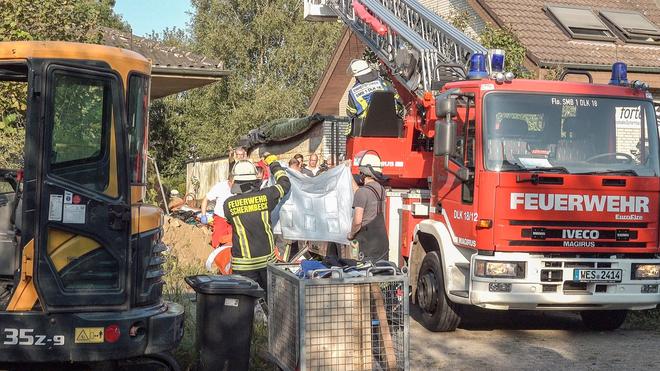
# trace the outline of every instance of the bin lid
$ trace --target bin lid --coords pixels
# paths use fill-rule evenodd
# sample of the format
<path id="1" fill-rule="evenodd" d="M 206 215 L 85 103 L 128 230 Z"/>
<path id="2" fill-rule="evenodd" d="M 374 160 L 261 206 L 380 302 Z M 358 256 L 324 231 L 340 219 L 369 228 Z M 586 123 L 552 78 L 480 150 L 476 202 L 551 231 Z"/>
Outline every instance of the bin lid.
<path id="1" fill-rule="evenodd" d="M 236 295 L 243 295 L 257 297 L 262 297 L 264 293 L 263 289 L 254 281 L 243 276 L 237 275 L 197 275 L 195 276 L 189 276 L 185 278 L 186 283 L 194 289 L 198 293 L 213 295 L 231 294 Z"/>

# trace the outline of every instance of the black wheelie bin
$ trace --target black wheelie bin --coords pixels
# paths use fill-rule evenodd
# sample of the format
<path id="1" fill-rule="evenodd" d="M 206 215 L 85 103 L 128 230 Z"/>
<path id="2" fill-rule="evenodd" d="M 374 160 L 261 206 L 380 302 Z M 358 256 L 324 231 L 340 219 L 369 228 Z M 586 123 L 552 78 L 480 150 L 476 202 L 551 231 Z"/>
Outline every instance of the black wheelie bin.
<path id="1" fill-rule="evenodd" d="M 233 371 L 248 370 L 255 304 L 259 298 L 263 296 L 264 292 L 255 281 L 238 275 L 198 275 L 185 278 L 186 283 L 195 290 L 197 299 L 196 306 L 196 350 L 198 358 L 197 367 L 198 371 L 217 370 L 229 370 Z"/>

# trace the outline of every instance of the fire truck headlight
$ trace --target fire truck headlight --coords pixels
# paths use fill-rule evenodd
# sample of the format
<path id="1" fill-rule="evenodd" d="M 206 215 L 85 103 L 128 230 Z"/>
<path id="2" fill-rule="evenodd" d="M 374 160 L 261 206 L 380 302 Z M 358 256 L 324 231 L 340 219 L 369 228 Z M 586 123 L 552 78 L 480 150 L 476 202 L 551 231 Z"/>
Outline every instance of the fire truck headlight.
<path id="1" fill-rule="evenodd" d="M 633 264 L 632 269 L 633 279 L 660 279 L 660 264 Z"/>
<path id="2" fill-rule="evenodd" d="M 496 261 L 476 260 L 475 275 L 479 277 L 498 278 L 525 278 L 525 262 L 508 262 Z"/>

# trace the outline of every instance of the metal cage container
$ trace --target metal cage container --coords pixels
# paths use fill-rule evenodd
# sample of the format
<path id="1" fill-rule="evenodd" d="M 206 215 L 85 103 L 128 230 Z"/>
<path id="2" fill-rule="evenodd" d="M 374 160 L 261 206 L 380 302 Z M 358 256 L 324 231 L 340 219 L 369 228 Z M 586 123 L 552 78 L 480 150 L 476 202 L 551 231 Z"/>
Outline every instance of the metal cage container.
<path id="1" fill-rule="evenodd" d="M 268 268 L 268 296 L 269 316 L 268 320 L 269 352 L 280 368 L 284 370 L 409 370 L 409 291 L 407 275 L 395 272 L 394 268 L 385 268 L 390 272 L 376 271 L 374 267 L 368 271 L 366 277 L 351 277 L 340 269 L 314 271 L 313 278 L 301 279 L 294 273 L 301 267 L 289 264 L 270 264 Z M 316 278 L 322 273 L 331 272 L 331 278 Z"/>

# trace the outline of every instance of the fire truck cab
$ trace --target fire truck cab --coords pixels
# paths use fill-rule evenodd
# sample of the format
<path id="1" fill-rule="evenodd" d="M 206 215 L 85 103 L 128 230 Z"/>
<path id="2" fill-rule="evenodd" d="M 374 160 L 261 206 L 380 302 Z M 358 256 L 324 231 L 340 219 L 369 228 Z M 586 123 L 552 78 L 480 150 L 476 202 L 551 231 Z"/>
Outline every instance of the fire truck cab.
<path id="1" fill-rule="evenodd" d="M 414 298 L 422 311 L 422 324 L 432 331 L 451 331 L 459 324 L 461 305 L 473 305 L 491 309 L 579 310 L 586 326 L 595 329 L 615 329 L 624 321 L 628 310 L 653 309 L 660 301 L 660 259 L 658 248 L 658 211 L 660 184 L 658 130 L 651 98 L 640 82 L 627 83 L 624 64 L 615 64 L 610 85 L 515 79 L 502 73 L 475 70 L 473 61 L 467 80 L 447 83 L 435 98 L 435 112 L 438 118 L 434 127 L 404 125 L 403 136 L 413 137 L 413 147 L 405 148 L 404 138 L 350 138 L 349 153 L 369 148 L 379 153 L 385 166 L 384 173 L 392 178 L 388 214 L 391 257 L 410 267 Z M 409 187 L 412 178 L 428 183 L 426 187 Z M 420 137 L 433 137 L 433 144 L 421 145 Z"/>

